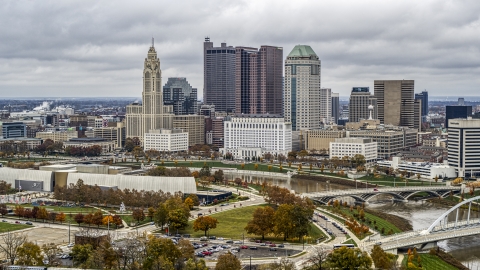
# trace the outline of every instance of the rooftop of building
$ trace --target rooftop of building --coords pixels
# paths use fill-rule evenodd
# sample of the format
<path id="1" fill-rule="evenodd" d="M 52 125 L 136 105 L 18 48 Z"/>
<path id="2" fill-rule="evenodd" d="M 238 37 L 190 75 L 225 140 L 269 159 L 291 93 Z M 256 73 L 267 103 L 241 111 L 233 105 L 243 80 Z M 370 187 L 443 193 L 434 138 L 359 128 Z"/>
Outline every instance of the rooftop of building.
<path id="1" fill-rule="evenodd" d="M 104 142 L 109 141 L 103 138 L 93 137 L 85 137 L 83 138 L 73 138 L 68 141 L 71 142 Z"/>
<path id="2" fill-rule="evenodd" d="M 318 57 L 317 55 L 309 45 L 296 45 L 292 50 L 287 57 L 308 57 L 313 55 L 314 56 Z"/>
<path id="3" fill-rule="evenodd" d="M 232 117 L 243 118 L 283 118 L 283 116 L 279 114 L 236 114 Z"/>

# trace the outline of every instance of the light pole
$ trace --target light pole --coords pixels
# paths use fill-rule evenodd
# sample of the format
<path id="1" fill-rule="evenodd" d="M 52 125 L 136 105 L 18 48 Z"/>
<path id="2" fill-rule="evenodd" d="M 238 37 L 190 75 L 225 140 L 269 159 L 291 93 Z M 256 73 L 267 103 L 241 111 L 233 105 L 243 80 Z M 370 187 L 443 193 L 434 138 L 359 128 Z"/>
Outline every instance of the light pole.
<path id="1" fill-rule="evenodd" d="M 71 241 L 70 243 L 71 239 L 70 226 L 70 221 L 69 219 L 69 223 L 68 238 L 69 239 L 68 242 L 70 245 Z"/>

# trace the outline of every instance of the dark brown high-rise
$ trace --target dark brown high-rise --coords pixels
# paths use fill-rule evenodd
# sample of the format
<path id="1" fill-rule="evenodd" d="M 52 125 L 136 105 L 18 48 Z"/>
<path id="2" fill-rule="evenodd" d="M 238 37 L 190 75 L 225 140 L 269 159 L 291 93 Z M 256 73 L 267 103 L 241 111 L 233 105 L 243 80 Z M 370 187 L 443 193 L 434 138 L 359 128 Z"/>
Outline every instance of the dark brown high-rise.
<path id="1" fill-rule="evenodd" d="M 283 87 L 282 83 L 283 61 L 283 48 L 272 46 L 261 46 L 260 50 L 249 47 L 236 47 L 235 96 L 235 109 L 236 113 L 251 114 L 283 114 Z"/>
<path id="2" fill-rule="evenodd" d="M 398 126 L 406 126 L 412 128 L 415 126 L 414 119 L 414 80 L 374 80 L 374 97 L 377 98 L 378 112 L 378 118 L 382 124 L 386 124 Z"/>

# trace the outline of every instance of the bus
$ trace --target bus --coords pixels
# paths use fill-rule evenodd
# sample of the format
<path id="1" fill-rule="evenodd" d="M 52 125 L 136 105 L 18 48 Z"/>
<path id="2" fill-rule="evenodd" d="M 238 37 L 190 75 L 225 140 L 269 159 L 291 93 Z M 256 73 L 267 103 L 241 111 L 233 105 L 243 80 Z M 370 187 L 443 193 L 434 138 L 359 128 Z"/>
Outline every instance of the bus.
<path id="1" fill-rule="evenodd" d="M 351 249 L 355 248 L 355 245 L 353 244 L 334 244 L 333 247 L 334 251 L 336 249 L 338 249 L 342 247 L 351 248 Z"/>

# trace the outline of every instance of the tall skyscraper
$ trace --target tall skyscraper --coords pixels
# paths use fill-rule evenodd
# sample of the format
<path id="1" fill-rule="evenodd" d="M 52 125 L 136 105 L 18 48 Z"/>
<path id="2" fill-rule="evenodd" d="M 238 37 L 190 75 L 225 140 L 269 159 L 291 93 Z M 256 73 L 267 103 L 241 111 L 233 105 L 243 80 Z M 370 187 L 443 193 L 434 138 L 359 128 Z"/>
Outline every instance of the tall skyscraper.
<path id="1" fill-rule="evenodd" d="M 321 62 L 316 54 L 310 46 L 306 45 L 296 45 L 287 57 L 285 61 L 284 101 L 284 112 L 285 122 L 292 122 L 292 130 L 295 131 L 306 129 L 318 129 L 320 126 L 320 108 Z"/>
<path id="2" fill-rule="evenodd" d="M 235 94 L 235 109 L 236 113 L 251 114 L 283 114 L 282 88 L 283 48 L 272 46 L 261 46 L 260 50 L 249 47 L 236 47 Z"/>
<path id="3" fill-rule="evenodd" d="M 165 105 L 172 105 L 174 114 L 178 115 L 197 114 L 197 89 L 192 87 L 185 78 L 168 78 L 167 82 L 163 88 L 163 100 Z"/>
<path id="4" fill-rule="evenodd" d="M 449 120 L 451 119 L 455 119 L 460 118 L 465 119 L 469 117 L 472 117 L 472 106 L 471 106 L 451 105 L 453 106 L 446 106 L 445 123 L 445 128 L 449 128 Z"/>
<path id="5" fill-rule="evenodd" d="M 369 119 L 370 116 L 369 105 L 373 105 L 372 118 L 374 119 L 378 119 L 378 113 L 377 100 L 370 92 L 368 87 L 353 87 L 351 93 L 349 101 L 349 117 L 348 122 L 358 122 L 362 119 Z"/>
<path id="6" fill-rule="evenodd" d="M 332 121 L 336 124 L 338 124 L 338 120 L 340 116 L 340 112 L 339 97 L 339 93 L 332 93 L 331 103 L 332 107 L 331 111 L 332 111 L 331 117 L 332 115 Z"/>
<path id="7" fill-rule="evenodd" d="M 332 107 L 332 97 L 331 88 L 321 88 L 320 91 L 320 122 L 324 124 L 326 124 L 331 123 Z"/>
<path id="8" fill-rule="evenodd" d="M 161 76 L 160 61 L 155 50 L 152 39 L 152 45 L 149 50 L 144 62 L 143 79 L 142 104 L 134 103 L 126 107 L 126 137 L 137 137 L 143 141 L 144 133 L 154 129 L 172 129 L 173 121 L 172 106 L 164 106 L 161 84 Z"/>
<path id="9" fill-rule="evenodd" d="M 415 99 L 414 102 L 414 128 L 421 132 L 422 128 L 422 113 L 423 109 L 422 104 L 423 103 L 421 99 Z"/>
<path id="10" fill-rule="evenodd" d="M 397 126 L 406 126 L 414 129 L 414 80 L 374 80 L 374 95 L 377 99 L 378 109 L 378 118 L 382 124 L 389 124 Z"/>
<path id="11" fill-rule="evenodd" d="M 420 100 L 421 100 L 422 111 L 421 113 L 422 115 L 420 116 L 427 116 L 428 114 L 428 91 L 425 90 L 420 93 L 415 94 L 415 100 L 419 99 Z"/>
<path id="12" fill-rule="evenodd" d="M 221 47 L 213 47 L 213 42 L 210 42 L 210 38 L 206 37 L 204 44 L 204 104 L 209 105 L 214 105 L 217 112 L 233 112 L 235 109 L 235 70 L 236 60 L 235 49 L 231 46 L 227 47 L 226 43 L 221 43 Z"/>

